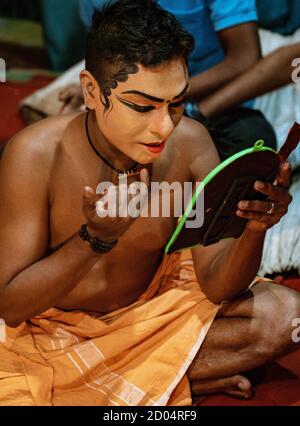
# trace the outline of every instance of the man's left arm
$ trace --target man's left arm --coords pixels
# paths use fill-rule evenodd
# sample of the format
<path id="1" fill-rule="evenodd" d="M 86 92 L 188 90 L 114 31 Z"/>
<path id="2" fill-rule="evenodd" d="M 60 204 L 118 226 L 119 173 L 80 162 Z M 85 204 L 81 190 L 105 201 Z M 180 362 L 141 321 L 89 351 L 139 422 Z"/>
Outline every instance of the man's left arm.
<path id="1" fill-rule="evenodd" d="M 285 163 L 281 165 L 277 178 L 277 184 L 263 183 L 261 188 L 257 186 L 258 182 L 255 183 L 255 189 L 264 194 L 268 197 L 267 201 L 242 201 L 238 204 L 236 214 L 239 216 L 248 220 L 247 224 L 243 233 L 238 239 L 226 239 L 212 245 L 204 247 L 199 247 L 192 249 L 193 257 L 197 278 L 202 289 L 209 299 L 215 303 L 219 303 L 225 300 L 229 300 L 235 297 L 245 290 L 251 283 L 255 277 L 260 265 L 262 254 L 265 235 L 267 229 L 278 223 L 287 211 L 292 198 L 288 191 L 289 184 L 290 180 L 291 170 L 289 163 Z"/>
<path id="2" fill-rule="evenodd" d="M 220 44 L 224 52 L 224 59 L 213 67 L 195 76 L 191 80 L 191 87 L 189 95 L 199 101 L 208 95 L 219 89 L 245 71 L 260 59 L 261 55 L 257 24 L 257 16 L 255 0 L 229 0 L 225 2 L 222 0 L 206 0 L 205 3 L 209 13 L 209 18 L 214 29 L 219 39 Z"/>
<path id="3" fill-rule="evenodd" d="M 272 52 L 257 62 L 249 69 L 209 96 L 201 100 L 200 105 L 201 112 L 207 117 L 213 117 L 231 109 L 245 101 L 263 95 L 279 88 L 285 85 L 293 83 L 293 59 L 300 57 L 300 42 L 281 47 Z"/>
<path id="4" fill-rule="evenodd" d="M 255 22 L 248 22 L 227 28 L 218 32 L 218 36 L 225 53 L 225 57 L 221 62 L 209 69 L 194 76 L 190 80 L 190 86 L 189 97 L 199 100 L 211 94 L 244 72 L 250 67 L 254 65 L 261 57 L 260 45 L 259 41 L 257 25 Z"/>

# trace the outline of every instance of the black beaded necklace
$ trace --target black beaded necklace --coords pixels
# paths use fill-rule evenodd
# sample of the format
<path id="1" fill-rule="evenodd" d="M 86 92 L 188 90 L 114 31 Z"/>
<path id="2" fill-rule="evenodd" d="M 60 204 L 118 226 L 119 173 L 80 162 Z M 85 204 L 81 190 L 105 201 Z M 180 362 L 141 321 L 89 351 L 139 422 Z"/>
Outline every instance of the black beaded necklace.
<path id="1" fill-rule="evenodd" d="M 97 151 L 92 142 L 91 139 L 88 128 L 88 118 L 89 114 L 89 110 L 86 115 L 85 124 L 86 133 L 88 141 L 90 145 L 96 154 L 96 155 L 100 157 L 105 164 L 115 171 L 120 175 L 127 175 L 127 177 L 128 177 L 137 173 L 138 173 L 138 163 L 136 162 L 130 169 L 124 170 L 119 169 L 115 167 L 105 158 Z"/>

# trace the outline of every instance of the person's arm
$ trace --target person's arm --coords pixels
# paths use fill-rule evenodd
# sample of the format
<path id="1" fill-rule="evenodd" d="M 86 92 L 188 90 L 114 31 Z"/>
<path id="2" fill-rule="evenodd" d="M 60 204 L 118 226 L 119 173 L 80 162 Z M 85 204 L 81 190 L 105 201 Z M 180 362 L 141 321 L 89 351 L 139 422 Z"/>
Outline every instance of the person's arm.
<path id="1" fill-rule="evenodd" d="M 200 285 L 202 289 L 211 301 L 217 304 L 225 300 L 229 300 L 235 297 L 245 290 L 251 283 L 256 275 L 260 265 L 265 235 L 265 232 L 251 232 L 246 228 L 240 239 L 226 239 L 207 247 L 195 248 L 192 250 L 196 274 Z"/>
<path id="2" fill-rule="evenodd" d="M 49 241 L 49 182 L 51 167 L 49 158 L 51 153 L 40 152 L 40 148 L 30 141 L 29 136 L 34 137 L 34 132 L 25 129 L 26 140 L 16 140 L 7 147 L 0 163 L 0 194 L 1 198 L 0 213 L 0 318 L 4 319 L 7 325 L 13 327 L 54 306 L 75 287 L 90 270 L 103 254 L 97 254 L 93 251 L 88 243 L 80 238 L 78 233 L 51 255 L 47 257 L 47 252 Z M 96 196 L 91 189 L 86 189 L 83 198 L 83 204 L 82 223 L 88 223 L 88 229 L 93 236 L 97 236 L 103 241 L 112 241 L 124 232 L 130 224 L 126 217 L 116 220 L 108 218 L 100 219 L 95 212 L 95 204 Z M 113 229 L 108 225 L 113 222 Z"/>
<path id="3" fill-rule="evenodd" d="M 293 71 L 292 62 L 294 58 L 300 57 L 300 43 L 291 45 L 280 48 L 268 55 L 255 64 L 248 70 L 223 87 L 200 101 L 200 110 L 205 116 L 210 117 L 217 115 L 226 111 L 247 100 L 264 94 L 288 84 L 292 83 L 292 73 Z"/>
<path id="4" fill-rule="evenodd" d="M 286 162 L 278 177 L 278 187 L 266 183 L 263 189 L 255 188 L 266 195 L 274 202 L 275 207 L 274 214 L 270 215 L 265 213 L 270 207 L 270 201 L 249 201 L 243 207 L 240 202 L 236 209 L 239 216 L 249 220 L 241 237 L 237 239 L 225 239 L 209 246 L 192 248 L 192 252 L 197 279 L 203 291 L 212 302 L 217 303 L 234 298 L 249 286 L 255 277 L 260 265 L 265 235 L 266 230 L 278 222 L 286 212 L 291 199 L 287 189 L 291 172 L 290 168 L 284 169 Z M 189 132 L 185 137 L 185 163 L 190 165 L 190 171 L 192 178 L 195 182 L 201 182 L 210 171 L 219 164 L 218 156 L 214 145 L 206 129 L 194 120 L 189 120 Z"/>
<path id="5" fill-rule="evenodd" d="M 50 256 L 46 257 L 49 237 L 48 188 L 48 162 L 38 151 L 31 150 L 30 140 L 26 148 L 24 141 L 16 141 L 7 147 L 0 163 L 0 194 L 1 198 L 0 211 L 0 317 L 4 319 L 8 326 L 15 326 L 54 305 L 72 289 L 97 261 L 98 257 L 78 235 L 74 237 L 59 250 Z"/>
<path id="6" fill-rule="evenodd" d="M 211 300 L 216 303 L 235 298 L 249 286 L 255 277 L 260 265 L 262 254 L 265 235 L 266 230 L 276 224 L 287 211 L 291 198 L 287 189 L 291 170 L 287 162 L 281 168 L 280 174 L 278 177 L 278 187 L 271 184 L 264 183 L 264 188 L 261 190 L 256 187 L 256 189 L 265 194 L 275 204 L 274 214 L 267 214 L 266 212 L 270 207 L 270 201 L 247 201 L 245 206 L 242 208 L 242 202 L 238 203 L 237 209 L 238 215 L 249 220 L 241 237 L 237 239 L 225 240 L 210 246 L 193 249 L 193 256 L 197 277 L 202 288 Z"/>
<path id="7" fill-rule="evenodd" d="M 260 59 L 261 55 L 259 39 L 258 35 L 257 24 L 253 22 L 249 22 L 230 27 L 218 32 L 219 37 L 225 53 L 225 57 L 222 62 L 207 70 L 195 76 L 190 79 L 190 86 L 189 97 L 199 100 L 217 90 L 249 68 Z"/>
<path id="8" fill-rule="evenodd" d="M 72 85 L 65 87 L 59 94 L 59 101 L 63 102 L 63 105 L 61 109 L 60 114 L 62 114 L 82 111 L 85 109 L 84 100 L 82 89 L 80 84 L 77 85 L 73 84 Z"/>

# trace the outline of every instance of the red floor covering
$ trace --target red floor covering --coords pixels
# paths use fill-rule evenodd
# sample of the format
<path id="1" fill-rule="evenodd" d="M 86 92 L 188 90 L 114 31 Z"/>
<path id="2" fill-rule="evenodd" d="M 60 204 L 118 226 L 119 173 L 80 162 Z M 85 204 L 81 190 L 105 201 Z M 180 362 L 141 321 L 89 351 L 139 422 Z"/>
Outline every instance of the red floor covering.
<path id="1" fill-rule="evenodd" d="M 25 97 L 36 90 L 48 84 L 53 78 L 45 76 L 37 76 L 29 82 L 25 83 L 17 83 L 13 82 L 0 83 L 0 144 L 6 141 L 18 131 L 24 127 L 24 124 L 18 112 L 18 102 Z"/>
<path id="2" fill-rule="evenodd" d="M 207 397 L 199 403 L 195 402 L 195 405 L 204 406 L 218 405 L 219 406 L 231 406 L 242 405 L 251 406 L 259 405 L 264 406 L 277 405 L 281 406 L 290 405 L 300 405 L 300 350 L 296 352 L 281 358 L 275 362 L 266 365 L 261 374 L 259 382 L 255 387 L 255 393 L 252 399 L 246 401 L 242 401 L 223 395 L 216 395 Z M 29 83 L 0 83 L 0 143 L 4 142 L 24 126 L 21 118 L 18 113 L 18 102 L 24 97 L 51 81 L 48 77 L 37 77 Z M 294 289 L 300 291 L 300 278 L 295 277 L 284 280 L 282 284 Z"/>

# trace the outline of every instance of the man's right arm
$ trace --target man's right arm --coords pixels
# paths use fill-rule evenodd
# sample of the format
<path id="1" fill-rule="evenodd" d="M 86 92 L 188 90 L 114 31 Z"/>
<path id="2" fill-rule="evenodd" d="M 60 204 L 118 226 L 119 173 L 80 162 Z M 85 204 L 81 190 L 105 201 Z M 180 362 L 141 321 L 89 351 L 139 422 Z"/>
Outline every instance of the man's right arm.
<path id="1" fill-rule="evenodd" d="M 4 319 L 7 325 L 13 327 L 55 305 L 59 300 L 70 292 L 99 259 L 99 255 L 92 251 L 88 243 L 81 240 L 78 234 L 72 238 L 62 247 L 50 256 L 46 257 L 48 248 L 49 230 L 48 194 L 49 164 L 49 153 L 45 153 L 33 142 L 27 141 L 17 140 L 22 137 L 17 136 L 16 140 L 7 147 L 0 163 L 0 195 L 1 199 L 0 210 L 0 317 Z"/>
<path id="2" fill-rule="evenodd" d="M 300 57 L 300 42 L 294 44 L 282 47 L 272 52 L 256 63 L 248 70 L 209 96 L 200 101 L 200 106 L 201 112 L 208 117 L 215 116 L 229 110 L 234 107 L 247 100 L 263 95 L 293 82 L 292 77 L 292 62 L 294 58 Z"/>

